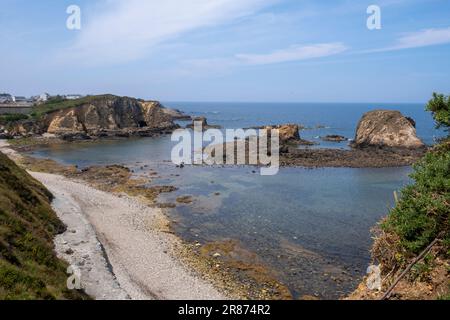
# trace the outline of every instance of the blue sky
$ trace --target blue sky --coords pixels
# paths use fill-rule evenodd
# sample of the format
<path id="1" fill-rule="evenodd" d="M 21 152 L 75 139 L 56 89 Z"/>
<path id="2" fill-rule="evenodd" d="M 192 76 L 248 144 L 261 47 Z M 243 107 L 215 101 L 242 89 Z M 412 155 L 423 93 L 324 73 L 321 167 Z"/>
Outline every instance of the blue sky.
<path id="1" fill-rule="evenodd" d="M 0 90 L 18 95 L 29 95 L 43 93 L 79 93 L 86 94 L 111 93 L 167 101 L 271 101 L 300 102 L 425 102 L 436 91 L 450 94 L 450 0 L 329 0 L 323 1 L 301 0 L 84 0 L 80 1 L 72 0 L 0 0 L 0 71 Z M 370 30 L 366 27 L 367 7 L 373 3 L 381 8 L 382 30 Z M 67 15 L 66 10 L 69 5 L 78 5 L 81 9 L 82 30 L 67 30 L 66 25 Z"/>

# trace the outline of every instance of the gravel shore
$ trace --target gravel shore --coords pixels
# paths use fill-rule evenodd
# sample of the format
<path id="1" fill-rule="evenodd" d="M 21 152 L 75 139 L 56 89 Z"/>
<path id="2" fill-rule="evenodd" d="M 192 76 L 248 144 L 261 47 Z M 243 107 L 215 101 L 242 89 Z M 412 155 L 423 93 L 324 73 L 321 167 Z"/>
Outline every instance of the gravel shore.
<path id="1" fill-rule="evenodd" d="M 176 236 L 160 231 L 166 218 L 160 209 L 146 206 L 137 200 L 124 195 L 118 196 L 97 190 L 81 182 L 73 181 L 61 176 L 43 173 L 29 172 L 55 195 L 53 207 L 60 218 L 68 227 L 66 232 L 55 239 L 56 248 L 58 255 L 76 267 L 81 272 L 81 286 L 95 299 L 171 299 L 175 300 L 186 299 L 223 299 L 227 298 L 207 282 L 195 275 L 178 261 L 174 254 L 174 247 L 180 244 Z"/>
<path id="2" fill-rule="evenodd" d="M 120 300 L 126 299 L 191 300 L 215 300 L 228 298 L 207 281 L 200 278 L 180 262 L 176 255 L 175 247 L 183 245 L 175 235 L 163 231 L 167 228 L 167 220 L 161 209 L 148 207 L 137 199 L 124 195 L 119 196 L 92 188 L 84 182 L 72 180 L 62 176 L 44 173 L 28 172 L 36 179 L 46 186 L 51 191 L 55 198 L 52 205 L 59 218 L 67 225 L 67 231 L 55 238 L 55 249 L 59 257 L 66 261 L 81 274 L 81 286 L 93 299 Z M 8 141 L 0 139 L 0 151 L 19 162 L 23 157 L 10 147 Z"/>

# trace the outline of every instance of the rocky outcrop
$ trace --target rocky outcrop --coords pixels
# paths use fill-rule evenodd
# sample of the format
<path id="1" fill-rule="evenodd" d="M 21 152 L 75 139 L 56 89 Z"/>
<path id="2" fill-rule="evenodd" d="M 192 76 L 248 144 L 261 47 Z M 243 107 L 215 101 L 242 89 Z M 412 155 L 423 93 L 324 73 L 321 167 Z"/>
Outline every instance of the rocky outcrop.
<path id="1" fill-rule="evenodd" d="M 411 119 L 403 116 L 399 111 L 381 110 L 376 110 L 364 114 L 357 127 L 356 136 L 352 145 L 354 147 L 368 147 L 372 146 L 379 147 L 404 148 L 408 148 L 412 149 L 425 147 L 424 143 L 416 136 L 415 122 Z"/>
<path id="2" fill-rule="evenodd" d="M 294 124 L 284 124 L 286 125 L 271 126 L 267 126 L 263 128 L 269 131 L 274 130 L 278 130 L 279 134 L 280 143 L 292 142 L 300 140 L 299 127 L 298 125 Z"/>
<path id="3" fill-rule="evenodd" d="M 283 125 L 265 126 L 261 127 L 257 129 L 263 129 L 268 130 L 268 134 L 272 130 L 278 130 L 279 134 L 279 140 L 281 145 L 288 144 L 294 144 L 311 145 L 315 144 L 306 140 L 301 139 L 299 131 L 300 129 L 299 125 L 295 124 L 281 124 Z"/>
<path id="4" fill-rule="evenodd" d="M 126 97 L 106 96 L 101 96 L 75 107 L 64 109 L 47 114 L 40 121 L 43 132 L 69 138 L 73 137 L 98 136 L 119 136 L 142 135 L 150 135 L 157 132 L 161 132 L 173 130 L 176 126 L 173 122 L 171 116 L 163 112 L 163 108 L 159 102 L 149 101 L 144 101 Z"/>
<path id="5" fill-rule="evenodd" d="M 220 129 L 220 126 L 216 125 L 209 125 L 206 118 L 204 117 L 195 117 L 192 119 L 192 123 L 186 126 L 186 128 L 191 129 L 195 129 L 195 124 L 197 123 L 201 123 L 201 126 L 203 130 L 214 129 Z"/>
<path id="6" fill-rule="evenodd" d="M 177 109 L 167 108 L 166 107 L 162 109 L 163 112 L 168 115 L 174 120 L 192 120 L 192 117 Z"/>
<path id="7" fill-rule="evenodd" d="M 349 140 L 345 137 L 340 135 L 326 135 L 328 136 L 321 137 L 321 140 L 329 142 L 336 142 L 340 143 L 341 142 L 347 141 Z"/>
<path id="8" fill-rule="evenodd" d="M 41 124 L 35 121 L 31 120 L 21 120 L 16 122 L 9 124 L 5 126 L 4 133 L 7 138 L 20 137 L 27 137 L 35 135 L 44 133 L 45 131 Z"/>

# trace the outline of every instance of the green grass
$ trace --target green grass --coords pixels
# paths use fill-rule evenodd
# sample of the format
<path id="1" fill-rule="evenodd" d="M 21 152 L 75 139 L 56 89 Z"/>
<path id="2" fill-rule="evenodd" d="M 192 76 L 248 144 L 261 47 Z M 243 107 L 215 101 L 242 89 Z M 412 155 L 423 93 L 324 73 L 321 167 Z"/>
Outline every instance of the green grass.
<path id="1" fill-rule="evenodd" d="M 29 116 L 24 114 L 2 114 L 4 115 L 0 115 L 0 124 L 3 125 L 12 122 L 16 121 L 29 119 Z"/>
<path id="2" fill-rule="evenodd" d="M 52 196 L 50 192 L 38 182 L 4 155 L 0 152 L 0 300 L 9 299 L 83 299 L 88 298 L 83 292 L 71 291 L 66 288 L 66 263 L 58 259 L 54 251 L 53 242 L 55 235 L 65 230 L 65 226 L 58 218 L 50 206 Z"/>
<path id="3" fill-rule="evenodd" d="M 31 116 L 37 119 L 41 118 L 43 115 L 54 112 L 60 110 L 81 106 L 90 103 L 104 99 L 110 99 L 115 97 L 114 95 L 106 94 L 105 95 L 87 96 L 79 99 L 73 100 L 67 100 L 60 98 L 54 98 L 43 104 L 35 106 L 32 110 Z"/>
<path id="4" fill-rule="evenodd" d="M 68 100 L 61 97 L 54 97 L 45 103 L 34 106 L 29 116 L 27 115 L 8 115 L 0 116 L 0 124 L 4 124 L 18 120 L 29 119 L 29 118 L 39 120 L 45 115 L 54 112 L 70 108 L 78 107 L 86 104 L 98 102 L 107 99 L 113 99 L 119 97 L 111 94 L 105 94 L 103 95 L 98 95 L 88 96 L 78 99 L 72 100 Z M 121 98 L 127 98 L 126 96 Z"/>

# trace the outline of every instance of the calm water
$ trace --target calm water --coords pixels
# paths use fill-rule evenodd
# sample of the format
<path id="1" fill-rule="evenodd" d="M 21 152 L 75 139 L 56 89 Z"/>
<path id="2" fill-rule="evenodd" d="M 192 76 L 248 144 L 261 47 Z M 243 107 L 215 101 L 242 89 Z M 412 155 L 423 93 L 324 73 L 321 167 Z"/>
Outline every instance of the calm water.
<path id="1" fill-rule="evenodd" d="M 161 196 L 160 202 L 173 202 L 179 195 L 193 195 L 194 203 L 187 205 L 179 205 L 169 214 L 178 221 L 176 229 L 186 240 L 203 242 L 237 239 L 243 247 L 258 254 L 259 258 L 276 273 L 279 280 L 287 284 L 296 297 L 315 294 L 323 298 L 336 298 L 353 290 L 370 261 L 369 250 L 371 243 L 370 229 L 386 214 L 393 201 L 393 191 L 409 183 L 410 168 L 363 169 L 329 168 L 322 169 L 282 168 L 277 176 L 265 177 L 253 173 L 254 168 L 248 167 L 217 168 L 213 167 L 195 167 L 177 168 L 169 162 L 171 146 L 170 137 L 162 137 L 99 142 L 80 145 L 56 146 L 35 152 L 36 156 L 52 158 L 64 163 L 85 166 L 100 164 L 124 164 L 134 169 L 137 175 L 146 173 L 140 168 L 145 164 L 159 172 L 159 177 L 151 182 L 156 185 L 171 184 L 180 187 L 177 192 Z M 415 119 L 419 136 L 427 143 L 432 143 L 436 132 L 431 118 L 421 105 L 311 104 L 165 103 L 171 107 L 176 107 L 194 115 L 205 115 L 211 124 L 218 124 L 226 128 L 242 128 L 265 124 L 298 123 L 313 128 L 320 124 L 326 128 L 302 131 L 302 137 L 320 142 L 316 137 L 328 134 L 340 134 L 350 138 L 354 136 L 356 125 L 363 113 L 376 107 L 396 109 Z M 320 146 L 344 148 L 345 144 L 326 143 Z"/>
<path id="2" fill-rule="evenodd" d="M 432 144 L 436 133 L 431 115 L 424 111 L 425 105 L 421 104 L 351 103 L 285 103 L 281 104 L 273 103 L 226 103 L 166 102 L 166 106 L 180 109 L 189 114 L 206 116 L 210 123 L 218 124 L 225 128 L 244 128 L 272 124 L 297 123 L 309 128 L 314 128 L 318 126 L 325 126 L 325 129 L 306 130 L 302 133 L 302 137 L 317 142 L 326 147 L 336 147 L 336 144 L 323 142 L 317 137 L 332 134 L 338 134 L 350 138 L 354 138 L 356 126 L 364 113 L 376 109 L 399 110 L 406 116 L 411 117 L 416 120 L 418 134 L 426 144 Z"/>

